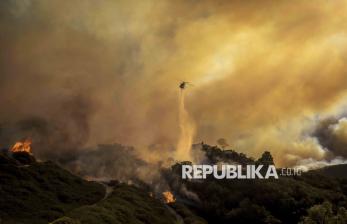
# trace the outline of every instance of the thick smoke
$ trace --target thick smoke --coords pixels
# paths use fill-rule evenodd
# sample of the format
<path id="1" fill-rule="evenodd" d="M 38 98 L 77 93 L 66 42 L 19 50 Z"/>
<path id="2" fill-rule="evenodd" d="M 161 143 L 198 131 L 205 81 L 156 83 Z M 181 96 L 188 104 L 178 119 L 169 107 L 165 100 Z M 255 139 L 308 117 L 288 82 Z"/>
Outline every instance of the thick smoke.
<path id="1" fill-rule="evenodd" d="M 321 145 L 325 147 L 332 154 L 337 156 L 341 156 L 345 158 L 347 157 L 347 119 L 344 117 L 339 119 L 335 118 L 329 118 L 324 120 L 320 122 L 315 131 L 313 134 L 317 138 Z"/>
<path id="2" fill-rule="evenodd" d="M 159 179 L 161 164 L 150 164 L 139 158 L 133 147 L 123 146 L 119 144 L 113 144 L 111 145 L 100 145 L 95 148 L 85 148 L 80 150 L 63 165 L 74 172 L 88 179 L 97 180 L 116 180 L 125 182 L 132 181 L 142 181 L 150 184 Z"/>
<path id="3" fill-rule="evenodd" d="M 67 158 L 77 150 L 85 146 L 90 134 L 89 120 L 92 113 L 91 108 L 91 104 L 87 99 L 80 97 L 73 97 L 66 102 L 62 102 L 60 106 L 56 108 L 52 114 L 44 116 L 37 116 L 33 115 L 15 122 L 5 122 L 0 125 L 0 143 L 2 147 L 10 147 L 14 142 L 28 138 L 33 141 L 33 153 L 39 158 L 47 160 L 48 159 L 59 161 Z"/>
<path id="4" fill-rule="evenodd" d="M 48 142 L 44 149 L 33 149 L 45 156 L 68 153 L 82 146 L 95 147 L 100 143 L 119 143 L 136 146 L 147 159 L 158 156 L 145 153 L 149 144 L 175 146 L 179 137 L 179 127 L 177 113 L 177 88 L 180 80 L 189 80 L 195 85 L 187 104 L 196 123 L 196 140 L 212 144 L 222 136 L 237 150 L 257 157 L 265 150 L 271 151 L 277 164 L 286 165 L 298 160 L 308 158 L 321 159 L 325 157 L 324 148 L 315 138 L 306 138 L 305 133 L 312 124 L 304 121 L 339 107 L 340 102 L 346 99 L 346 77 L 347 39 L 345 28 L 347 21 L 347 1 L 305 1 L 295 2 L 207 0 L 151 1 L 121 0 L 117 1 L 3 0 L 0 4 L 0 99 L 1 104 L 0 117 L 1 130 L 7 137 L 9 130 L 17 129 L 17 124 L 24 120 L 39 119 L 47 127 L 46 141 L 41 133 L 34 142 Z M 23 136 L 14 131 L 12 136 L 7 138 L 8 144 Z M 343 153 L 336 146 L 344 142 L 332 146 L 338 155 Z M 83 100 L 82 106 L 75 101 L 76 97 Z M 170 150 L 165 150 L 164 154 L 170 157 Z M 58 145 L 59 150 L 54 151 L 54 145 Z M 337 131 L 334 138 L 340 139 Z"/>
<path id="5" fill-rule="evenodd" d="M 340 157 L 337 157 L 331 160 L 318 160 L 318 161 L 311 158 L 310 159 L 306 159 L 299 161 L 295 167 L 301 169 L 302 171 L 306 171 L 316 169 L 322 168 L 323 167 L 336 165 L 341 164 L 346 164 L 347 162 L 347 160 L 344 159 Z"/>

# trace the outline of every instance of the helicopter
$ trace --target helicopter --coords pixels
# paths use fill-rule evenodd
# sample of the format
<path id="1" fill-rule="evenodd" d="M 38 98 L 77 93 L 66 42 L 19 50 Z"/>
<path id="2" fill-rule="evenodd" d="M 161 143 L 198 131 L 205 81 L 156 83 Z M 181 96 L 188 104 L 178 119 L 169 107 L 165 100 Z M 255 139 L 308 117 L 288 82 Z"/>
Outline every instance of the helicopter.
<path id="1" fill-rule="evenodd" d="M 182 90 L 186 88 L 187 85 L 193 85 L 191 83 L 184 81 L 183 81 L 179 84 L 179 88 L 183 89 Z"/>

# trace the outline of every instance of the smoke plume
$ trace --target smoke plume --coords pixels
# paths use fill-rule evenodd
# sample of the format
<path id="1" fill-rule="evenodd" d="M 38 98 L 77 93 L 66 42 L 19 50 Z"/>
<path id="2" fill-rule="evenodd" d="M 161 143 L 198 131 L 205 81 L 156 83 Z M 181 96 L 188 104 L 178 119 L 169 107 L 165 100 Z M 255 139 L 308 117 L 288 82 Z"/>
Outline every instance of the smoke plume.
<path id="1" fill-rule="evenodd" d="M 195 125 L 193 121 L 190 117 L 188 112 L 185 106 L 185 90 L 181 89 L 179 94 L 179 119 L 180 133 L 178 141 L 175 159 L 182 161 L 191 161 L 191 150 L 193 142 L 193 140 L 195 132 Z"/>
<path id="2" fill-rule="evenodd" d="M 147 160 L 158 156 L 146 147 L 151 144 L 174 146 L 179 142 L 181 132 L 178 124 L 177 91 L 178 80 L 188 80 L 196 85 L 185 102 L 189 107 L 190 117 L 194 120 L 196 133 L 194 140 L 214 144 L 221 136 L 236 150 L 257 158 L 265 150 L 271 151 L 277 165 L 294 165 L 297 161 L 310 158 L 320 160 L 326 157 L 326 147 L 332 149 L 336 155 L 344 155 L 340 146 L 344 144 L 342 129 L 330 127 L 329 140 L 309 135 L 316 124 L 315 118 L 335 114 L 342 110 L 346 111 L 347 55 L 347 2 L 342 0 L 330 1 L 251 1 L 209 0 L 147 1 L 123 0 L 82 1 L 66 0 L 2 0 L 0 4 L 0 118 L 2 142 L 15 141 L 23 136 L 14 130 L 21 121 L 39 118 L 44 124 L 40 124 L 32 141 L 47 141 L 47 148 L 40 150 L 33 144 L 33 148 L 45 157 L 52 153 L 61 156 L 83 146 L 94 148 L 100 143 L 111 144 L 116 142 L 135 146 Z M 174 157 L 171 150 L 162 150 L 167 157 Z M 82 99 L 79 104 L 75 98 Z"/>
<path id="3" fill-rule="evenodd" d="M 321 144 L 327 149 L 328 149 L 330 153 L 337 156 L 341 156 L 345 158 L 347 157 L 347 119 L 344 117 L 339 119 L 335 118 L 329 118 L 324 120 L 320 122 L 315 131 L 314 134 L 317 138 L 320 143 Z"/>

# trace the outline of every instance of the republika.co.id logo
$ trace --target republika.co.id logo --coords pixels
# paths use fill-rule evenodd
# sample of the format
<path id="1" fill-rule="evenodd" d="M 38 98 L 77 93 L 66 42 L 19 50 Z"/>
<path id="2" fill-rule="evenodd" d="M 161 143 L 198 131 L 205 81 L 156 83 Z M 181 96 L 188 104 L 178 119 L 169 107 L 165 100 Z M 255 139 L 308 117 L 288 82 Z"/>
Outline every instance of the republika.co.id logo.
<path id="1" fill-rule="evenodd" d="M 266 165 L 268 166 L 260 165 L 248 165 L 244 166 L 240 165 L 182 165 L 182 179 L 192 179 L 198 180 L 205 179 L 211 175 L 216 179 L 271 179 L 269 178 L 277 179 L 281 176 L 301 176 L 301 170 L 297 168 L 284 168 L 278 169 L 273 165 Z"/>

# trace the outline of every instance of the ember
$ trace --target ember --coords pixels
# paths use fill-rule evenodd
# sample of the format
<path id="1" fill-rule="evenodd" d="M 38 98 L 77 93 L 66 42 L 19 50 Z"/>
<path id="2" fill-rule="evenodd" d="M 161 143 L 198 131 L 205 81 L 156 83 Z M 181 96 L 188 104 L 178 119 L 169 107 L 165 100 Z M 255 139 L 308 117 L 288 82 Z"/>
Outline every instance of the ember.
<path id="1" fill-rule="evenodd" d="M 23 141 L 19 141 L 14 144 L 11 149 L 11 152 L 27 152 L 31 154 L 32 153 L 32 149 L 31 147 L 32 141 L 30 139 L 26 139 Z"/>
<path id="2" fill-rule="evenodd" d="M 162 193 L 162 194 L 164 198 L 165 203 L 169 204 L 170 203 L 174 203 L 176 200 L 173 194 L 169 191 L 166 191 Z"/>

